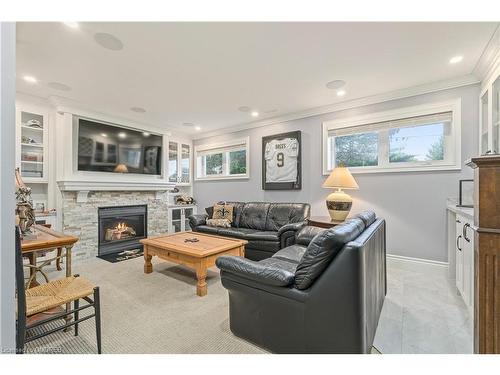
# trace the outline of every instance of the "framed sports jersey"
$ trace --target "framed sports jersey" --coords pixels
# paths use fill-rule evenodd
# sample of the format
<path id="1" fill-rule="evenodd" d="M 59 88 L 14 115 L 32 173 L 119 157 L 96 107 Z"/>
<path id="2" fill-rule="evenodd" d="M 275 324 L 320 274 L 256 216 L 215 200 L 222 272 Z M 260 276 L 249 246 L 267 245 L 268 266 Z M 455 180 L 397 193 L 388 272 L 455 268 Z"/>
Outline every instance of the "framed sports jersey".
<path id="1" fill-rule="evenodd" d="M 262 140 L 262 186 L 263 190 L 301 190 L 301 131 L 292 132 L 263 137 Z"/>

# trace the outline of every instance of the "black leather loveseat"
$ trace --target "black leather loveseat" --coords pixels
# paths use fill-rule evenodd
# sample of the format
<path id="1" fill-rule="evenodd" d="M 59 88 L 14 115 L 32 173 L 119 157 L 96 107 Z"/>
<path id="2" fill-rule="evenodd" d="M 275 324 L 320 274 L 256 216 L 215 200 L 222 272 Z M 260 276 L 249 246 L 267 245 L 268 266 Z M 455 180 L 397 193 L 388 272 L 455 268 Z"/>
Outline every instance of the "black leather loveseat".
<path id="1" fill-rule="evenodd" d="M 306 226 L 297 233 L 296 243 L 279 251 L 270 258 L 256 262 L 244 258 L 224 256 L 217 259 L 216 264 L 220 268 L 222 283 L 229 293 L 230 328 L 234 334 L 276 353 L 370 353 L 386 292 L 385 233 L 385 220 L 376 218 L 374 212 L 365 212 L 329 230 Z"/>
<path id="2" fill-rule="evenodd" d="M 248 240 L 245 250 L 245 257 L 254 260 L 262 260 L 270 257 L 279 250 L 294 243 L 296 232 L 306 224 L 306 220 L 310 215 L 310 204 L 298 203 L 234 202 L 225 202 L 233 206 L 233 219 L 231 228 L 214 227 L 206 225 L 206 220 L 211 214 L 212 206 L 206 209 L 208 214 L 194 215 L 188 219 L 192 230 L 200 232 L 236 238 Z"/>

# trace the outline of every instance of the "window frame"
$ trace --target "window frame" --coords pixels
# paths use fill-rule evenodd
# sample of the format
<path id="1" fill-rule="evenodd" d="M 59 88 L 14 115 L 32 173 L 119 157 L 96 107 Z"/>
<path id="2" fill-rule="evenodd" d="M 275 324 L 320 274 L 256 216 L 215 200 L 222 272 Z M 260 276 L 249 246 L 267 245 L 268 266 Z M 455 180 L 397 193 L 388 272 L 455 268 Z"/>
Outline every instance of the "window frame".
<path id="1" fill-rule="evenodd" d="M 329 134 L 332 131 L 347 128 L 354 128 L 353 134 L 357 134 L 362 133 L 355 128 L 383 122 L 395 121 L 412 117 L 431 115 L 446 112 L 451 112 L 452 119 L 449 139 L 447 146 L 450 150 L 450 160 L 446 160 L 442 162 L 431 162 L 423 161 L 417 162 L 397 163 L 384 165 L 380 165 L 381 155 L 386 152 L 388 159 L 389 146 L 388 142 L 379 140 L 378 144 L 379 166 L 353 167 L 349 167 L 350 172 L 358 174 L 371 173 L 416 172 L 421 172 L 451 170 L 460 170 L 462 166 L 461 155 L 461 98 L 451 100 L 401 108 L 358 116 L 326 121 L 322 123 L 322 169 L 323 175 L 328 175 L 331 171 L 328 167 L 330 153 Z M 383 132 L 388 132 L 390 128 L 386 128 L 379 135 Z"/>
<path id="2" fill-rule="evenodd" d="M 194 147 L 195 181 L 203 181 L 245 179 L 250 179 L 250 143 L 249 136 L 245 138 L 218 143 L 198 145 Z M 213 150 L 213 154 L 219 153 L 223 153 L 223 162 L 222 166 L 223 170 L 223 174 L 211 175 L 205 175 L 204 167 L 199 162 L 198 158 L 201 157 L 200 153 L 207 153 Z M 237 146 L 242 146 L 241 149 L 245 150 L 246 162 L 246 174 L 229 174 L 230 170 L 229 161 L 229 153 L 233 151 L 238 151 Z M 200 170 L 203 175 L 200 175 Z"/>

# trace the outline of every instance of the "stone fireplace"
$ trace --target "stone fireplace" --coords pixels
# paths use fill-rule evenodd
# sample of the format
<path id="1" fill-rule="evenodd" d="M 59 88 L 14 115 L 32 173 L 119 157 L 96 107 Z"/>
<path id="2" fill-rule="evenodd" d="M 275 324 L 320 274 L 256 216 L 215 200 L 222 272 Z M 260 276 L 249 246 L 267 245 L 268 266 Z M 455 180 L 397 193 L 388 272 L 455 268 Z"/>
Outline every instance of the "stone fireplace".
<path id="1" fill-rule="evenodd" d="M 143 247 L 139 240 L 147 237 L 147 205 L 135 205 L 131 206 L 122 206 L 98 207 L 98 256 L 141 248 Z"/>
<path id="2" fill-rule="evenodd" d="M 100 255 L 100 241 L 103 245 L 107 240 L 101 241 L 101 235 L 106 236 L 106 231 L 100 234 L 99 215 L 100 209 L 113 214 L 113 208 L 134 207 L 146 207 L 147 217 L 143 234 L 136 228 L 137 222 L 129 223 L 128 227 L 132 226 L 136 236 L 155 235 L 168 232 L 168 191 L 90 191 L 84 201 L 78 200 L 78 191 L 62 191 L 62 199 L 61 204 L 62 220 L 61 225 L 64 232 L 80 238 L 73 248 L 73 260 L 76 261 Z M 116 231 L 108 231 L 108 238 L 115 238 L 113 241 L 107 241 L 109 245 L 116 240 L 113 245 L 124 244 L 121 240 L 132 235 L 132 231 L 128 229 L 125 220 L 117 220 L 117 222 L 109 221 L 107 226 L 115 227 L 125 222 L 125 225 L 120 225 Z M 106 246 L 103 251 L 114 251 L 116 248 Z"/>

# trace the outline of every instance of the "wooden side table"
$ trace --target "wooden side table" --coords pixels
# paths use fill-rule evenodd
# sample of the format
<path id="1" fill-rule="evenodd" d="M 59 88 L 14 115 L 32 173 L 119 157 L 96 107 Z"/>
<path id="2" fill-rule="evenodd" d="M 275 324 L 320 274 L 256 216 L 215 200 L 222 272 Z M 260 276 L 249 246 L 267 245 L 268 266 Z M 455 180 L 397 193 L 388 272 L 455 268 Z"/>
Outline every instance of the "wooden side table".
<path id="1" fill-rule="evenodd" d="M 343 222 L 341 221 L 332 221 L 331 217 L 329 216 L 313 216 L 309 218 L 308 219 L 308 225 L 328 229 L 333 227 Z"/>
<path id="2" fill-rule="evenodd" d="M 71 250 L 74 244 L 78 241 L 77 237 L 67 235 L 52 230 L 42 225 L 37 224 L 33 226 L 36 235 L 36 239 L 22 239 L 21 246 L 23 255 L 31 255 L 33 261 L 34 267 L 30 267 L 30 278 L 27 284 L 27 287 L 32 286 L 32 284 L 36 279 L 36 273 L 39 272 L 48 280 L 47 275 L 44 274 L 42 268 L 46 266 L 52 261 L 56 261 L 65 258 L 66 262 L 66 277 L 72 277 L 71 262 Z M 64 248 L 65 250 L 64 255 L 61 250 L 55 258 L 45 261 L 41 265 L 37 265 L 37 253 L 43 251 L 54 250 L 54 249 Z"/>

